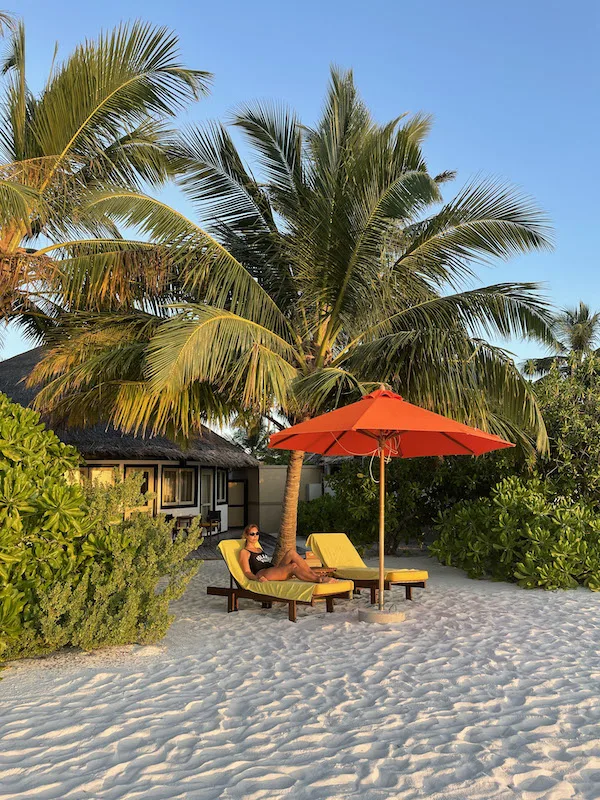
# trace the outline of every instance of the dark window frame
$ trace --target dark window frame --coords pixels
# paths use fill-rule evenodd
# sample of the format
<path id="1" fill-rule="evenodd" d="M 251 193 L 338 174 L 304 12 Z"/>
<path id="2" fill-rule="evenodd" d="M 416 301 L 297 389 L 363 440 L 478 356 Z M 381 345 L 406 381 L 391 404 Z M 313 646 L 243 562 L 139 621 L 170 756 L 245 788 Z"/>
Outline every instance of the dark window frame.
<path id="1" fill-rule="evenodd" d="M 202 495 L 202 477 L 203 473 L 210 474 L 211 476 L 211 487 L 210 506 L 209 511 L 214 511 L 216 507 L 216 467 L 209 467 L 199 466 L 200 473 L 199 476 L 200 489 L 199 504 L 199 511 L 201 515 L 203 511 L 203 506 L 209 504 L 204 499 Z"/>
<path id="2" fill-rule="evenodd" d="M 178 508 L 190 508 L 198 505 L 198 468 L 192 464 L 187 466 L 163 466 L 161 470 L 160 484 L 161 492 L 161 508 L 169 509 Z M 164 496 L 163 485 L 165 472 L 169 471 L 173 471 L 177 472 L 186 471 L 193 471 L 194 476 L 193 483 L 193 498 L 192 502 L 184 502 L 164 503 Z"/>
<path id="3" fill-rule="evenodd" d="M 229 470 L 224 468 L 216 468 L 215 481 L 215 505 L 228 505 L 228 496 Z M 219 475 L 224 475 L 224 495 L 219 498 Z"/>

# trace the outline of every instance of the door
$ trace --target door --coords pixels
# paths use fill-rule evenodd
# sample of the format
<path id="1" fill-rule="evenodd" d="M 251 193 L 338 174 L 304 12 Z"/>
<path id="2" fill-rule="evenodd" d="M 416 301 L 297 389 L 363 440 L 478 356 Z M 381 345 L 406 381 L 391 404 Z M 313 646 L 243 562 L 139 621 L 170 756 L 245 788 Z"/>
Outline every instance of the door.
<path id="1" fill-rule="evenodd" d="M 247 482 L 244 480 L 231 480 L 228 484 L 228 528 L 243 528 L 247 523 Z"/>
<path id="2" fill-rule="evenodd" d="M 208 517 L 208 512 L 213 510 L 213 499 L 214 483 L 213 485 L 214 475 L 213 470 L 203 470 L 201 472 L 201 495 L 200 512 L 202 521 L 207 521 Z"/>

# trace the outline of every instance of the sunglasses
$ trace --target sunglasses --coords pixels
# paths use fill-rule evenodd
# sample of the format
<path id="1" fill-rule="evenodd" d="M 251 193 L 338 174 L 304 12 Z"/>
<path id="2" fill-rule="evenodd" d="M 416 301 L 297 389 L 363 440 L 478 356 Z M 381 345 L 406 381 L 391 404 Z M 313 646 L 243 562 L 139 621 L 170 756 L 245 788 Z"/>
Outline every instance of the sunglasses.
<path id="1" fill-rule="evenodd" d="M 258 531 L 256 532 L 250 532 L 246 535 L 251 536 L 259 536 L 259 532 Z"/>

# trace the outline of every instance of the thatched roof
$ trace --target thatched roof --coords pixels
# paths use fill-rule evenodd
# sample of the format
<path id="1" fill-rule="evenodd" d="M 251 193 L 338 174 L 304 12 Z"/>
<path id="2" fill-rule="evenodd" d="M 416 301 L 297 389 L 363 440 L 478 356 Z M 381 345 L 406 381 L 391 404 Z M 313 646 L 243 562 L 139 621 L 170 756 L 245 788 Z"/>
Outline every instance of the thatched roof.
<path id="1" fill-rule="evenodd" d="M 186 448 L 162 436 L 144 438 L 118 432 L 114 427 L 101 424 L 86 429 L 64 428 L 54 428 L 55 433 L 64 442 L 75 446 L 86 460 L 103 459 L 149 461 L 162 460 L 187 460 L 199 462 L 203 465 L 235 469 L 257 466 L 258 462 L 239 447 L 203 426 L 202 435 L 190 441 Z M 29 406 L 35 398 L 35 391 L 26 387 L 25 380 L 43 355 L 43 348 L 37 348 L 0 362 L 0 390 L 12 400 L 24 406 Z"/>

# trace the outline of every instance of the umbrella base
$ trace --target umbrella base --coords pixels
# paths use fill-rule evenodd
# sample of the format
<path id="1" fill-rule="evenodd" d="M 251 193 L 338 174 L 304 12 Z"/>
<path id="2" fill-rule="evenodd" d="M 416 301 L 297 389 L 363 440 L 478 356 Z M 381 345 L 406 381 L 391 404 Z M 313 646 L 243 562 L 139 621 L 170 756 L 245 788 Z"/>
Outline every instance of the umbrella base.
<path id="1" fill-rule="evenodd" d="M 405 621 L 405 614 L 402 612 L 392 612 L 376 609 L 359 609 L 358 614 L 359 621 L 372 623 L 389 624 L 399 623 Z"/>

